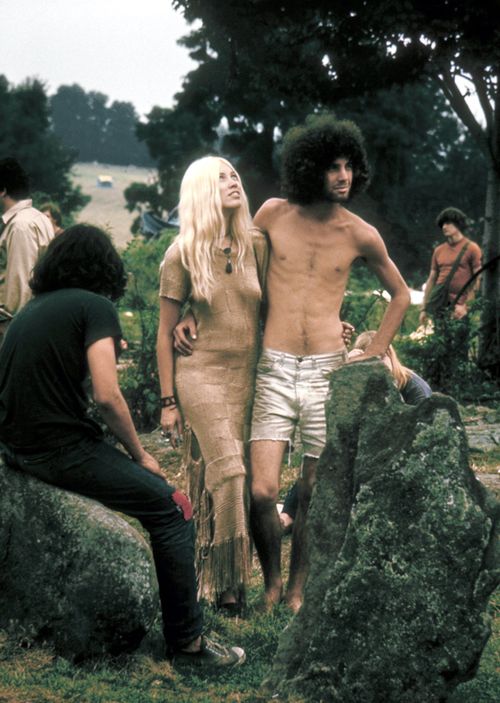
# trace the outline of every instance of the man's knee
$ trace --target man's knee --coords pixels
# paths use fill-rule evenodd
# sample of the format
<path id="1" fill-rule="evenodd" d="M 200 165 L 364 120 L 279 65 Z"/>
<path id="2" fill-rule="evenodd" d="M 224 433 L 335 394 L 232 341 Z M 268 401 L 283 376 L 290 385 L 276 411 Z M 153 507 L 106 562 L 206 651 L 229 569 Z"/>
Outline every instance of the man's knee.
<path id="1" fill-rule="evenodd" d="M 279 485 L 274 485 L 269 483 L 265 483 L 257 481 L 252 481 L 251 488 L 251 492 L 252 506 L 257 509 L 269 509 L 270 507 L 274 508 L 278 498 L 279 492 Z"/>

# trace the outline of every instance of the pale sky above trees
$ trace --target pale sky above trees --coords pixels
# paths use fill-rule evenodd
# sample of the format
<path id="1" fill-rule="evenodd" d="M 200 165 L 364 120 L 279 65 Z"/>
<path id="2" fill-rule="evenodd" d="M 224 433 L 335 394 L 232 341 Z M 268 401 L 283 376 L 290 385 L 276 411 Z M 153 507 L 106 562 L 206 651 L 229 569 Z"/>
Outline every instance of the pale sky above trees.
<path id="1" fill-rule="evenodd" d="M 180 12 L 174 11 L 169 0 L 23 0 L 0 0 L 0 8 L 5 5 L 2 15 L 2 39 L 0 43 L 0 72 L 12 83 L 17 84 L 29 77 L 37 77 L 45 83 L 49 94 L 54 94 L 59 86 L 77 83 L 87 91 L 94 90 L 106 94 L 110 99 L 132 102 L 140 114 L 145 114 L 155 105 L 170 108 L 174 94 L 181 89 L 182 77 L 195 66 L 185 48 L 177 46 L 176 41 L 190 30 Z"/>

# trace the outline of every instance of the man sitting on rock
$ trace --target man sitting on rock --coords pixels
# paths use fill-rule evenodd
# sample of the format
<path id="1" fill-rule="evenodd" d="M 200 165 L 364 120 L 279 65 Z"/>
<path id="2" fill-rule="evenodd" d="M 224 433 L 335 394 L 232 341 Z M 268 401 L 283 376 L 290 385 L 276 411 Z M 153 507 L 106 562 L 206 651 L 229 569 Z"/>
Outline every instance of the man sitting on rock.
<path id="1" fill-rule="evenodd" d="M 76 224 L 52 241 L 45 254 L 35 266 L 30 284 L 34 296 L 12 321 L 0 352 L 0 447 L 8 465 L 61 488 L 80 493 L 139 520 L 149 533 L 156 567 L 167 647 L 175 663 L 191 663 L 203 666 L 231 666 L 241 664 L 245 658 L 245 652 L 239 647 L 226 648 L 202 637 L 202 613 L 198 602 L 194 562 L 194 530 L 189 500 L 165 480 L 158 463 L 142 446 L 117 380 L 116 353 L 121 337 L 119 319 L 113 303 L 124 293 L 126 276 L 122 262 L 107 235 L 96 227 Z M 104 441 L 101 427 L 87 414 L 88 400 L 83 385 L 89 372 L 93 395 L 104 421 L 126 450 L 129 456 Z"/>

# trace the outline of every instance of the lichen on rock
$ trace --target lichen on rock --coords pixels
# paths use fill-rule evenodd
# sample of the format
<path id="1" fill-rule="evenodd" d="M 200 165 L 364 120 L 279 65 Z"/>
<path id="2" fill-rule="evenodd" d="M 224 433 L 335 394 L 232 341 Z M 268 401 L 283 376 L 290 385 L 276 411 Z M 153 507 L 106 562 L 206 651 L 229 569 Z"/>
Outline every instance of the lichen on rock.
<path id="1" fill-rule="evenodd" d="M 298 695 L 307 701 L 339 703 L 431 703 L 445 700 L 456 684 L 473 677 L 490 632 L 487 604 L 489 596 L 500 581 L 500 549 L 498 541 L 499 506 L 492 494 L 479 483 L 469 467 L 467 441 L 457 406 L 451 398 L 436 394 L 417 406 L 406 406 L 401 399 L 381 362 L 365 362 L 346 366 L 332 375 L 330 400 L 327 404 L 328 442 L 318 464 L 317 479 L 308 517 L 310 568 L 303 607 L 282 636 L 273 667 L 263 689 L 279 694 L 279 699 Z"/>
<path id="2" fill-rule="evenodd" d="M 104 653 L 117 653 L 135 648 L 150 628 L 157 614 L 159 605 L 155 572 L 150 548 L 140 533 L 120 516 L 94 501 L 54 487 L 7 467 L 0 460 L 0 627 L 20 639 L 30 642 L 48 641 L 61 654 L 76 659 Z"/>

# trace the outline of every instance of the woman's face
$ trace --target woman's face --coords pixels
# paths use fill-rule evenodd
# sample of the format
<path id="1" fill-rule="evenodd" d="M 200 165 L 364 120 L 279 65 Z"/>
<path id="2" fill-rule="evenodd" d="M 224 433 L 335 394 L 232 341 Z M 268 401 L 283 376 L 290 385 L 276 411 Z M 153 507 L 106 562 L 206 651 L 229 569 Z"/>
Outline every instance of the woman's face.
<path id="1" fill-rule="evenodd" d="M 239 208 L 241 204 L 241 184 L 237 173 L 231 166 L 220 160 L 219 179 L 219 185 L 221 202 L 223 210 L 233 210 Z"/>

